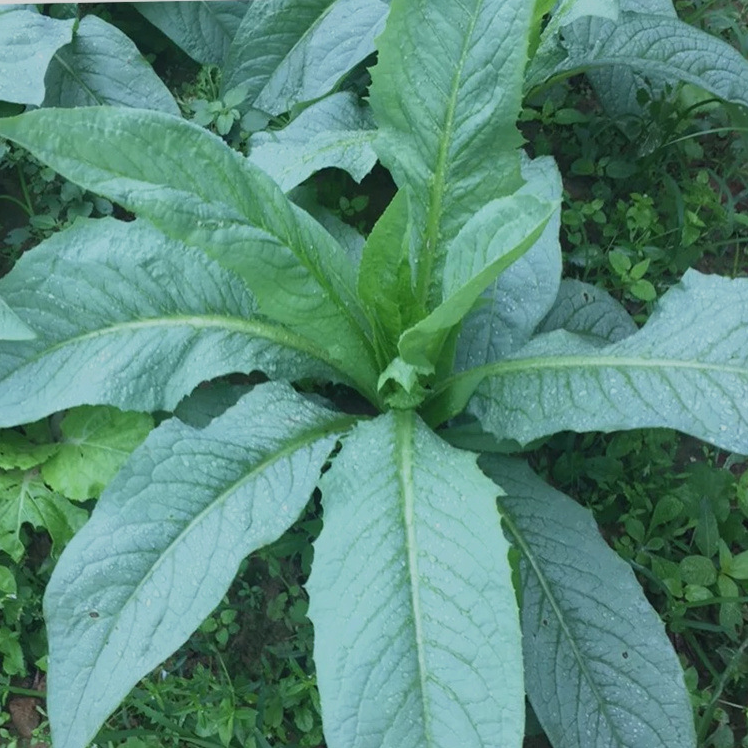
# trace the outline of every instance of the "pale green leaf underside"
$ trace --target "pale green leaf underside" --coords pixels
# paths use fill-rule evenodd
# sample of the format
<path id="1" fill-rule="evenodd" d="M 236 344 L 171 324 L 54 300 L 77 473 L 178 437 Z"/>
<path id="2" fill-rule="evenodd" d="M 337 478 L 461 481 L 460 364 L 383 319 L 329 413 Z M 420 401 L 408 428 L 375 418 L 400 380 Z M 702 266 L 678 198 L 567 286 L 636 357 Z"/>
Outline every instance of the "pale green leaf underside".
<path id="1" fill-rule="evenodd" d="M 587 336 L 593 341 L 606 342 L 616 342 L 636 332 L 638 327 L 622 305 L 603 289 L 575 279 L 563 279 L 558 294 L 553 306 L 537 328 L 537 332 L 550 332 L 554 330 L 561 329 Z"/>
<path id="2" fill-rule="evenodd" d="M 562 61 L 565 57 L 563 46 L 560 39 L 560 31 L 574 22 L 586 16 L 603 17 L 615 22 L 618 18 L 620 10 L 619 0 L 562 0 L 556 4 L 552 3 L 546 12 L 554 11 L 551 17 L 540 33 L 542 14 L 538 15 L 540 9 L 536 3 L 533 33 L 539 42 L 537 49 L 531 52 L 532 59 L 531 70 L 539 66 L 552 67 Z"/>
<path id="3" fill-rule="evenodd" d="M 258 317 L 256 304 L 242 282 L 199 251 L 167 238 L 145 222 L 123 223 L 106 219 L 80 222 L 24 255 L 8 276 L 0 280 L 0 292 L 24 323 L 39 331 L 36 340 L 0 343 L 0 425 L 13 425 L 33 421 L 52 412 L 80 404 L 109 404 L 128 410 L 170 410 L 201 381 L 232 372 L 259 369 L 274 377 L 329 376 L 330 369 L 308 354 L 324 355 L 303 339 Z"/>
<path id="4" fill-rule="evenodd" d="M 305 0 L 301 3 L 296 0 L 266 0 L 250 4 L 228 51 L 222 73 L 222 92 L 241 86 L 246 88 L 248 101 L 254 104 L 275 71 L 334 0 Z"/>
<path id="5" fill-rule="evenodd" d="M 60 425 L 62 439 L 56 454 L 42 465 L 41 471 L 45 481 L 49 486 L 68 498 L 82 500 L 98 497 L 102 490 L 115 475 L 131 453 L 146 437 L 153 427 L 153 420 L 149 414 L 133 412 L 123 412 L 115 408 L 102 406 L 82 406 L 67 412 Z"/>
<path id="6" fill-rule="evenodd" d="M 540 321 L 552 306 L 558 292 L 562 268 L 561 246 L 559 242 L 560 206 L 550 218 L 537 241 L 520 257 L 504 270 L 482 295 L 462 322 L 455 357 L 454 368 L 459 371 L 473 368 L 504 357 L 528 341 Z M 534 194 L 549 201 L 560 203 L 563 186 L 560 174 L 554 160 L 548 156 L 531 160 L 523 155 L 521 172 L 526 184 L 519 190 L 520 194 Z"/>
<path id="7" fill-rule="evenodd" d="M 588 71 L 588 76 L 600 102 L 610 117 L 616 120 L 618 126 L 627 129 L 631 116 L 640 117 L 643 111 L 637 100 L 637 93 L 640 88 L 650 89 L 655 96 L 662 90 L 665 81 L 659 77 L 621 64 Z M 662 15 L 677 20 L 677 14 L 670 0 L 619 0 L 620 11 L 624 13 L 632 12 L 651 16 Z M 587 23 L 570 30 L 576 42 L 588 47 L 594 45 L 594 39 L 585 38 L 591 31 L 596 32 L 597 26 Z M 554 40 L 559 47 L 558 39 Z M 566 55 L 562 54 L 561 59 Z"/>
<path id="8" fill-rule="evenodd" d="M 427 413 L 433 422 L 458 413 L 475 387 L 479 386 L 467 407 L 480 420 L 484 428 L 499 438 L 515 439 L 522 444 L 563 430 L 586 431 L 609 431 L 645 427 L 671 427 L 735 452 L 748 453 L 748 279 L 731 280 L 688 271 L 681 282 L 664 295 L 659 306 L 642 330 L 604 348 L 580 336 L 561 331 L 541 335 L 507 359 L 455 376 L 433 400 Z"/>
<path id="9" fill-rule="evenodd" d="M 284 384 L 261 385 L 201 431 L 172 418 L 151 433 L 100 498 L 90 521 L 66 548 L 49 583 L 44 601 L 50 650 L 48 706 L 55 748 L 84 748 L 104 720 L 138 680 L 181 645 L 223 597 L 242 559 L 250 552 L 275 540 L 299 516 L 309 497 L 338 432 L 350 426 L 351 419 L 313 405 Z"/>
<path id="10" fill-rule="evenodd" d="M 535 712 L 552 744 L 564 748 L 690 748 L 696 746 L 692 710 L 680 663 L 657 614 L 648 602 L 630 567 L 604 543 L 589 511 L 541 481 L 531 470 L 520 462 L 497 457 L 483 457 L 480 464 L 495 481 L 500 481 L 507 494 L 498 499 L 512 543 L 522 553 L 520 568 L 526 687 Z"/>
<path id="11" fill-rule="evenodd" d="M 18 318 L 18 317 L 10 308 L 4 300 L 0 297 L 0 341 L 14 341 L 31 340 L 36 337 L 36 333 Z"/>
<path id="12" fill-rule="evenodd" d="M 314 173 L 324 168 L 335 167 L 344 170 L 359 182 L 370 172 L 376 162 L 376 156 L 371 145 L 375 134 L 368 110 L 360 105 L 354 93 L 345 91 L 330 96 L 304 110 L 301 114 L 282 130 L 255 133 L 250 139 L 249 159 L 274 179 L 285 192 L 297 186 Z"/>
<path id="13" fill-rule="evenodd" d="M 294 105 L 315 100 L 331 92 L 342 78 L 355 66 L 375 52 L 374 39 L 382 31 L 388 10 L 388 5 L 380 0 L 335 0 L 302 35 L 271 74 L 254 102 L 255 106 L 264 111 L 276 114 L 291 110 Z M 300 4 L 295 2 L 289 15 L 296 15 Z M 287 23 L 289 14 L 280 17 Z"/>
<path id="14" fill-rule="evenodd" d="M 222 64 L 248 6 L 246 2 L 225 2 L 218 0 L 196 2 L 159 2 L 133 3 L 137 10 L 191 57 L 198 62 L 204 64 Z"/>
<path id="15" fill-rule="evenodd" d="M 24 104 L 41 105 L 45 95 L 44 77 L 51 59 L 57 50 L 71 41 L 74 19 L 59 20 L 44 16 L 33 11 L 20 8 L 4 13 L 0 27 L 0 100 Z"/>
<path id="16" fill-rule="evenodd" d="M 552 78 L 569 75 L 575 72 L 622 65 L 642 74 L 672 82 L 682 81 L 696 85 L 729 102 L 748 106 L 748 63 L 739 52 L 725 42 L 678 20 L 657 15 L 647 16 L 636 13 L 626 13 L 615 23 L 600 19 L 582 19 L 566 29 L 565 43 L 568 49 L 568 57 L 558 64 L 545 65 L 540 57 L 534 60 L 528 75 L 527 88 L 533 88 Z"/>
<path id="17" fill-rule="evenodd" d="M 479 473 L 472 455 L 453 449 L 433 435 L 411 411 L 399 411 L 358 426 L 349 436 L 321 484 L 325 525 L 317 542 L 309 589 L 311 618 L 315 626 L 315 658 L 328 748 L 455 748 L 519 748 L 524 724 L 522 674 L 516 604 L 504 540 L 494 502 L 500 489 Z"/>
<path id="18" fill-rule="evenodd" d="M 118 29 L 94 15 L 88 15 L 81 20 L 71 43 L 58 51 L 50 64 L 45 78 L 46 92 L 44 107 L 70 107 L 100 105 L 105 104 L 158 110 L 179 116 L 179 107 L 168 89 L 129 38 Z"/>
<path id="19" fill-rule="evenodd" d="M 257 299 L 261 312 L 328 350 L 343 370 L 348 370 L 364 392 L 373 376 L 369 347 L 364 334 L 354 293 L 353 267 L 338 244 L 315 220 L 292 204 L 270 178 L 212 134 L 181 119 L 158 112 L 120 108 L 100 107 L 69 110 L 40 110 L 0 121 L 0 134 L 24 146 L 67 178 L 144 216 L 169 236 L 199 247 L 244 279 Z"/>
<path id="20" fill-rule="evenodd" d="M 390 170 L 399 187 L 409 186 L 414 196 L 414 222 L 419 232 L 417 295 L 420 302 L 439 300 L 439 271 L 447 246 L 470 216 L 490 200 L 514 192 L 521 184 L 517 146 L 521 143 L 515 124 L 520 105 L 532 5 L 524 0 L 467 0 L 463 2 L 437 3 L 432 0 L 393 0 L 385 32 L 378 38 L 379 62 L 372 71 L 371 104 L 380 132 L 374 147 L 383 164 Z"/>

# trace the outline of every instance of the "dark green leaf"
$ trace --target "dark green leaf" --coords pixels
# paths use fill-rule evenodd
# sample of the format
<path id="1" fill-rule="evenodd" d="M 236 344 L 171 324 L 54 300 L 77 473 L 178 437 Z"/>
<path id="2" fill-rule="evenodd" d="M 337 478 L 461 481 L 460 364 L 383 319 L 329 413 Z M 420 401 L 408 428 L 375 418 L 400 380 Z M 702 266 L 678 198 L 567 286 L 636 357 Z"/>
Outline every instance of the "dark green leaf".
<path id="1" fill-rule="evenodd" d="M 44 482 L 37 470 L 25 471 L 16 470 L 7 472 L 0 472 L 0 550 L 4 551 L 16 562 L 20 561 L 26 551 L 20 535 L 22 526 L 27 524 L 34 528 L 47 531 L 53 541 L 54 549 L 58 552 L 83 525 L 88 517 L 88 513 L 83 509 L 75 506 L 64 497 L 52 491 Z"/>
<path id="2" fill-rule="evenodd" d="M 358 287 L 359 296 L 369 312 L 369 318 L 380 346 L 380 354 L 385 357 L 381 364 L 385 365 L 396 355 L 396 345 L 401 333 L 410 322 L 415 311 L 415 303 L 412 286 L 410 262 L 410 248 L 412 236 L 412 227 L 407 189 L 399 191 L 375 225 L 364 246 L 359 272 Z"/>

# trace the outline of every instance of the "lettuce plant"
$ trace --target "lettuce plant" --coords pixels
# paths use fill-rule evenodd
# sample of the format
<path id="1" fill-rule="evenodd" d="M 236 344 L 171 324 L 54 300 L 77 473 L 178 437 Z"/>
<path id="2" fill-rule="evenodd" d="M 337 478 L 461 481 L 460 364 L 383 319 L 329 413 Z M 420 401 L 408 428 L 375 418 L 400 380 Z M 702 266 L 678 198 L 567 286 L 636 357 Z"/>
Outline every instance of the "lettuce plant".
<path id="1" fill-rule="evenodd" d="M 357 256 L 292 201 L 264 171 L 203 129 L 164 112 L 113 108 L 43 109 L 0 121 L 0 132 L 76 183 L 125 207 L 137 220 L 81 220 L 25 255 L 0 285 L 12 325 L 0 349 L 0 426 L 21 424 L 79 404 L 104 404 L 138 412 L 171 411 L 201 382 L 229 373 L 261 371 L 269 378 L 200 427 L 170 417 L 153 430 L 102 494 L 91 519 L 65 549 L 45 595 L 50 648 L 48 706 L 55 748 L 83 748 L 137 680 L 179 647 L 219 602 L 245 555 L 281 536 L 319 488 L 324 520 L 308 585 L 326 742 L 329 748 L 427 746 L 521 746 L 526 696 L 555 747 L 682 748 L 695 745 L 691 708 L 676 654 L 628 566 L 603 542 L 589 513 L 508 454 L 556 432 L 662 426 L 685 431 L 726 449 L 748 453 L 748 282 L 689 273 L 667 294 L 641 331 L 608 295 L 583 283 L 562 281 L 558 239 L 560 177 L 552 159 L 525 158 L 516 125 L 533 27 L 533 5 L 523 0 L 393 0 L 372 73 L 373 148 L 400 188 Z M 359 392 L 343 406 L 309 392 L 309 383 L 329 381 Z"/>

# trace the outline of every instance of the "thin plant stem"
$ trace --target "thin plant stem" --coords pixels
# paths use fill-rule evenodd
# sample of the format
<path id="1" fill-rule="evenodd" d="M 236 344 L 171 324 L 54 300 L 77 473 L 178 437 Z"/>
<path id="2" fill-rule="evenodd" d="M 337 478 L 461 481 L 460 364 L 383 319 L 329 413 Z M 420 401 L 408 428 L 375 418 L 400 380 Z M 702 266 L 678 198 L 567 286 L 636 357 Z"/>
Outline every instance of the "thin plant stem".
<path id="1" fill-rule="evenodd" d="M 699 721 L 699 725 L 697 730 L 700 744 L 704 740 L 716 706 L 725 687 L 737 668 L 740 660 L 748 647 L 748 637 L 746 637 L 735 652 L 721 674 L 715 676 L 714 690 L 709 703 L 706 708 Z"/>
<path id="2" fill-rule="evenodd" d="M 16 198 L 12 196 L 8 195 L 0 195 L 0 200 L 6 200 L 15 204 L 19 207 L 30 217 L 35 214 L 29 210 L 28 206 Z"/>
<path id="3" fill-rule="evenodd" d="M 705 668 L 709 672 L 713 679 L 717 679 L 721 676 L 703 649 L 696 639 L 691 631 L 687 631 L 683 633 L 685 639 L 701 661 Z"/>
<path id="4" fill-rule="evenodd" d="M 30 217 L 36 214 L 28 189 L 24 174 L 20 164 L 18 164 L 17 169 L 19 177 L 19 180 L 23 194 L 27 207 L 26 212 Z"/>

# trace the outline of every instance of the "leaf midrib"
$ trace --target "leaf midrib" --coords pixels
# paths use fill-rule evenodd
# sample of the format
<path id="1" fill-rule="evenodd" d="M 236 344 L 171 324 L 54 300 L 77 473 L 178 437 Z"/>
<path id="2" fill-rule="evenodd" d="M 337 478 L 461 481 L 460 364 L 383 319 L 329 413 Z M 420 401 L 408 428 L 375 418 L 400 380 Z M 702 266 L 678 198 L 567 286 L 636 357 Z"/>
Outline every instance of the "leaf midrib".
<path id="1" fill-rule="evenodd" d="M 403 520 L 406 538 L 408 579 L 418 665 L 419 693 L 423 718 L 424 735 L 430 745 L 431 719 L 431 711 L 427 696 L 427 669 L 421 607 L 420 576 L 418 565 L 418 543 L 415 530 L 415 496 L 413 482 L 413 464 L 414 412 L 409 411 L 396 411 L 396 444 L 395 455 L 400 495 L 402 499 Z"/>
<path id="2" fill-rule="evenodd" d="M 455 69 L 443 129 L 444 135 L 439 144 L 434 175 L 434 186 L 431 192 L 425 237 L 425 246 L 421 247 L 421 271 L 417 279 L 416 298 L 422 309 L 427 307 L 442 215 L 442 205 L 444 197 L 449 150 L 454 134 L 454 125 L 458 96 L 461 90 L 460 84 L 470 47 L 469 43 L 472 38 L 483 1 L 478 0 L 463 40 L 463 46 L 459 62 Z"/>
<path id="3" fill-rule="evenodd" d="M 98 96 L 87 84 L 79 74 L 77 70 L 70 66 L 66 60 L 59 54 L 67 47 L 75 44 L 78 32 L 76 30 L 76 34 L 70 44 L 66 45 L 53 55 L 53 58 L 82 89 L 99 105 L 104 105 L 105 101 Z"/>
<path id="4" fill-rule="evenodd" d="M 557 357 L 540 357 L 506 360 L 483 365 L 454 375 L 444 380 L 434 393 L 431 399 L 442 393 L 454 385 L 465 379 L 475 378 L 481 380 L 518 372 L 561 369 L 590 368 L 597 369 L 608 368 L 675 369 L 711 371 L 748 376 L 748 366 L 741 364 L 736 365 L 705 362 L 694 359 L 679 359 L 600 356 L 561 356 Z"/>
<path id="5" fill-rule="evenodd" d="M 673 370 L 708 372 L 736 375 L 740 377 L 748 378 L 748 364 L 742 363 L 733 365 L 694 360 L 655 358 L 648 359 L 632 357 L 578 355 L 576 356 L 538 357 L 504 360 L 487 364 L 455 374 L 443 380 L 435 389 L 424 405 L 424 413 L 428 414 L 427 419 L 428 423 L 435 423 L 434 417 L 438 416 L 439 423 L 452 418 L 462 411 L 470 397 L 485 379 L 520 373 L 532 374 L 539 371 L 568 370 L 587 368 L 591 370 L 602 369 L 622 369 L 659 370 L 661 374 L 667 375 Z M 463 382 L 469 383 L 474 382 L 468 395 L 451 396 L 450 390 L 456 391 Z M 446 395 L 448 399 L 448 409 L 441 403 Z"/>
<path id="6" fill-rule="evenodd" d="M 45 347 L 32 357 L 24 358 L 18 367 L 5 373 L 2 381 L 22 369 L 41 360 L 45 357 L 72 345 L 76 345 L 91 340 L 128 331 L 152 328 L 189 327 L 196 329 L 218 328 L 231 332 L 241 332 L 253 337 L 259 337 L 314 357 L 334 369 L 349 376 L 328 354 L 325 350 L 319 348 L 306 338 L 281 327 L 243 318 L 235 318 L 217 315 L 179 315 L 170 317 L 114 323 L 108 327 L 85 332 L 65 339 L 49 347 Z"/>

